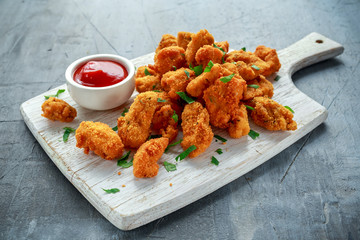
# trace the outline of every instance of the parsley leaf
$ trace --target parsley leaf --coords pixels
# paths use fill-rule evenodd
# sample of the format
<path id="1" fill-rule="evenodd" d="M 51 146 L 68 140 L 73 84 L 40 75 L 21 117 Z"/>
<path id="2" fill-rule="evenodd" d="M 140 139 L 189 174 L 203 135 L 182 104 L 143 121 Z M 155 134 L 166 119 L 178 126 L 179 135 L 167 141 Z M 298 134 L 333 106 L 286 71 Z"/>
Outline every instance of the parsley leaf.
<path id="1" fill-rule="evenodd" d="M 199 76 L 203 71 L 202 65 L 197 65 L 199 66 L 192 67 L 191 63 L 189 67 L 192 71 L 194 71 L 196 76 Z"/>
<path id="2" fill-rule="evenodd" d="M 170 163 L 166 161 L 164 161 L 163 164 L 165 168 L 167 171 L 168 172 L 172 171 L 176 171 L 177 169 L 175 164 Z"/>
<path id="3" fill-rule="evenodd" d="M 281 77 L 278 75 L 277 75 L 274 80 L 274 81 L 278 81 Z"/>
<path id="4" fill-rule="evenodd" d="M 120 191 L 118 188 L 114 188 L 110 189 L 102 189 L 107 193 L 112 193 L 112 194 L 116 193 Z"/>
<path id="5" fill-rule="evenodd" d="M 186 70 L 184 70 L 185 73 L 188 79 L 190 78 L 190 73 Z"/>
<path id="6" fill-rule="evenodd" d="M 157 98 L 157 102 L 166 102 L 168 100 L 164 100 L 160 98 Z"/>
<path id="7" fill-rule="evenodd" d="M 180 161 L 187 157 L 191 152 L 197 149 L 198 148 L 194 145 L 192 145 L 184 151 L 175 158 L 176 161 Z"/>
<path id="8" fill-rule="evenodd" d="M 210 60 L 207 66 L 204 71 L 205 72 L 210 72 L 210 71 L 213 66 L 214 65 L 212 61 Z"/>
<path id="9" fill-rule="evenodd" d="M 218 49 L 222 51 L 224 53 L 226 52 L 222 49 L 224 48 L 218 47 L 214 42 L 213 46 Z"/>
<path id="10" fill-rule="evenodd" d="M 227 140 L 228 139 L 222 138 L 222 137 L 218 135 L 214 135 L 214 137 L 223 142 L 226 142 Z"/>
<path id="11" fill-rule="evenodd" d="M 175 69 L 173 70 L 176 71 L 177 70 L 176 66 L 171 66 Z"/>
<path id="12" fill-rule="evenodd" d="M 174 123 L 178 122 L 178 116 L 175 111 L 174 109 L 172 117 L 172 119 L 176 122 Z"/>
<path id="13" fill-rule="evenodd" d="M 154 92 L 162 92 L 159 90 L 151 90 Z"/>
<path id="14" fill-rule="evenodd" d="M 212 155 L 211 162 L 211 163 L 217 166 L 219 165 L 219 161 L 213 156 Z"/>
<path id="15" fill-rule="evenodd" d="M 181 139 L 178 141 L 168 145 L 166 148 L 164 152 L 166 153 L 169 149 L 171 147 L 181 143 L 183 139 Z"/>
<path id="16" fill-rule="evenodd" d="M 251 66 L 251 67 L 256 70 L 260 70 L 260 68 L 258 66 L 254 65 Z"/>
<path id="17" fill-rule="evenodd" d="M 284 107 L 293 113 L 295 112 L 288 106 L 284 106 Z"/>
<path id="18" fill-rule="evenodd" d="M 255 89 L 259 88 L 259 85 L 251 84 L 252 85 L 247 85 L 248 87 L 255 88 Z"/>
<path id="19" fill-rule="evenodd" d="M 117 131 L 118 130 L 118 126 L 116 126 L 112 128 L 113 131 Z"/>
<path id="20" fill-rule="evenodd" d="M 151 76 L 151 73 L 149 72 L 147 68 L 145 68 L 144 72 L 146 76 Z"/>
<path id="21" fill-rule="evenodd" d="M 126 160 L 127 158 L 124 160 L 119 159 L 117 165 L 123 168 L 128 168 L 132 166 L 133 164 L 133 157 L 128 163 Z"/>
<path id="22" fill-rule="evenodd" d="M 126 108 L 124 108 L 123 113 L 122 111 L 121 116 L 125 116 L 125 114 L 130 110 Z"/>
<path id="23" fill-rule="evenodd" d="M 154 139 L 162 137 L 162 135 L 150 135 L 148 139 Z"/>
<path id="24" fill-rule="evenodd" d="M 242 47 L 244 48 L 241 48 L 241 50 L 246 51 L 246 47 Z"/>
<path id="25" fill-rule="evenodd" d="M 215 152 L 217 152 L 220 156 L 223 152 L 222 149 L 218 148 Z"/>
<path id="26" fill-rule="evenodd" d="M 65 131 L 63 135 L 63 142 L 67 142 L 68 140 L 68 138 L 70 134 L 71 133 L 76 131 L 77 130 L 70 127 L 65 127 L 63 128 Z"/>
<path id="27" fill-rule="evenodd" d="M 132 151 L 129 151 L 125 154 L 118 160 L 117 165 L 120 166 L 124 163 L 121 161 L 125 161 L 125 163 L 128 158 L 131 152 Z"/>
<path id="28" fill-rule="evenodd" d="M 257 138 L 255 137 L 259 137 L 260 134 L 255 131 L 251 130 L 250 131 L 248 134 L 251 138 L 255 140 Z"/>
<path id="29" fill-rule="evenodd" d="M 188 95 L 184 92 L 176 92 L 181 98 L 189 104 L 193 103 L 194 102 L 195 102 L 191 97 L 187 96 Z"/>
<path id="30" fill-rule="evenodd" d="M 65 89 L 59 89 L 55 95 L 51 95 L 45 96 L 44 95 L 45 99 L 49 99 L 51 97 L 58 97 L 61 93 L 65 92 Z"/>
<path id="31" fill-rule="evenodd" d="M 254 108 L 250 106 L 246 105 L 244 106 L 250 110 L 254 110 Z"/>
<path id="32" fill-rule="evenodd" d="M 224 82 L 222 83 L 226 83 L 230 81 L 231 81 L 231 80 L 234 76 L 236 74 L 231 74 L 231 75 L 224 77 L 220 78 L 220 81 Z"/>

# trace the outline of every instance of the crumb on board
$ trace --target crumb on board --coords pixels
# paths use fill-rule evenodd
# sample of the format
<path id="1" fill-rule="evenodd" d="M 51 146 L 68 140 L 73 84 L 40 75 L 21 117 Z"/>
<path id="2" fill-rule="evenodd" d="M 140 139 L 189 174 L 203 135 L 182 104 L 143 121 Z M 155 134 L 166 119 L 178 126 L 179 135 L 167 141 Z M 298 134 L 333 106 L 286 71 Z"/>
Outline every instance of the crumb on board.
<path id="1" fill-rule="evenodd" d="M 119 170 L 118 175 L 121 175 L 121 172 Z"/>
<path id="2" fill-rule="evenodd" d="M 127 186 L 123 184 L 122 187 L 126 187 Z"/>
<path id="3" fill-rule="evenodd" d="M 224 145 L 226 145 L 226 142 L 221 143 Z"/>
<path id="4" fill-rule="evenodd" d="M 168 184 L 170 185 L 171 188 L 173 184 L 172 183 Z"/>

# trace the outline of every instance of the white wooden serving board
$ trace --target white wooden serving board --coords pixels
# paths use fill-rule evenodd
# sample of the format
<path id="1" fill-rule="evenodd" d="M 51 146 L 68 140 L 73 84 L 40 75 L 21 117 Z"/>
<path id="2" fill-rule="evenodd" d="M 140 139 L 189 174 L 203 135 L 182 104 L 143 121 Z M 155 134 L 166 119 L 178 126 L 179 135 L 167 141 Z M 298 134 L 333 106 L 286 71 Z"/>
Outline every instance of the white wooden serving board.
<path id="1" fill-rule="evenodd" d="M 151 179 L 136 179 L 132 173 L 132 167 L 124 169 L 117 166 L 117 161 L 106 161 L 92 153 L 85 155 L 81 149 L 76 148 L 75 134 L 71 134 L 67 143 L 62 142 L 63 126 L 77 128 L 81 121 L 87 120 L 104 122 L 112 127 L 116 126 L 118 118 L 125 107 L 129 107 L 136 93 L 132 97 L 127 103 L 118 108 L 106 111 L 93 111 L 82 108 L 75 103 L 66 91 L 59 96 L 78 110 L 78 117 L 71 123 L 53 122 L 41 116 L 41 106 L 44 101 L 44 95 L 55 94 L 58 89 L 67 89 L 65 84 L 42 94 L 23 103 L 20 109 L 26 124 L 45 151 L 60 170 L 68 179 L 97 210 L 106 218 L 117 227 L 123 230 L 133 229 L 177 210 L 203 197 L 255 168 L 283 150 L 305 135 L 325 120 L 327 116 L 327 110 L 322 106 L 297 89 L 291 79 L 291 75 L 296 71 L 304 67 L 341 54 L 344 49 L 341 45 L 317 33 L 312 33 L 300 41 L 278 52 L 282 67 L 278 75 L 282 77 L 279 81 L 273 82 L 275 90 L 273 99 L 284 105 L 288 105 L 295 111 L 294 118 L 298 124 L 297 131 L 281 132 L 270 132 L 249 122 L 252 129 L 261 134 L 255 141 L 248 136 L 237 139 L 231 139 L 225 130 L 213 129 L 215 134 L 222 136 L 228 140 L 226 145 L 222 145 L 220 141 L 216 142 L 214 137 L 213 142 L 206 152 L 194 159 L 186 159 L 178 163 L 174 159 L 182 150 L 179 145 L 171 148 L 169 152 L 163 155 L 160 162 L 167 161 L 177 165 L 177 171 L 167 172 L 161 163 L 158 175 Z M 153 53 L 132 60 L 137 67 L 148 64 L 153 62 Z M 113 194 L 106 194 L 103 189 L 119 188 L 120 192 Z M 211 164 L 211 156 L 215 156 L 221 163 L 217 166 Z M 225 152 L 220 156 L 214 151 L 221 147 Z M 323 43 L 316 43 L 319 39 Z M 122 175 L 117 175 L 120 170 Z M 177 139 L 182 137 L 180 133 Z"/>

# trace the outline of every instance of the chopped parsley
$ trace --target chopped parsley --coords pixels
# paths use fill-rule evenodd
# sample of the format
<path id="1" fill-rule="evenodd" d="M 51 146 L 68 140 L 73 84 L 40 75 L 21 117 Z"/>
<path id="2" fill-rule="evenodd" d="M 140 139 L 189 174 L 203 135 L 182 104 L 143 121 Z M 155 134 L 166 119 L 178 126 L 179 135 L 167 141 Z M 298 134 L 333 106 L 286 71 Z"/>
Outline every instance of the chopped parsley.
<path id="1" fill-rule="evenodd" d="M 191 97 L 187 96 L 188 95 L 184 92 L 176 92 L 181 98 L 189 104 L 193 103 L 194 102 L 195 102 Z"/>
<path id="2" fill-rule="evenodd" d="M 191 63 L 189 67 L 192 71 L 194 71 L 196 76 L 198 76 L 203 72 L 203 68 L 202 65 L 197 65 L 199 66 L 192 67 Z"/>
<path id="3" fill-rule="evenodd" d="M 277 75 L 274 80 L 274 81 L 278 81 L 281 77 L 278 75 Z"/>
<path id="4" fill-rule="evenodd" d="M 112 128 L 113 131 L 117 131 L 118 130 L 118 126 L 116 126 Z"/>
<path id="5" fill-rule="evenodd" d="M 151 90 L 154 92 L 162 92 L 159 90 Z"/>
<path id="6" fill-rule="evenodd" d="M 150 135 L 148 139 L 154 139 L 162 137 L 162 135 Z"/>
<path id="7" fill-rule="evenodd" d="M 171 147 L 181 143 L 183 139 L 182 139 L 178 140 L 178 141 L 168 145 L 166 148 L 164 152 L 166 153 L 169 149 Z"/>
<path id="8" fill-rule="evenodd" d="M 176 171 L 177 169 L 175 164 L 170 163 L 166 161 L 164 161 L 163 164 L 165 168 L 167 171 L 168 172 L 172 171 Z"/>
<path id="9" fill-rule="evenodd" d="M 116 193 L 120 191 L 118 188 L 114 188 L 110 189 L 102 189 L 107 193 L 112 193 L 112 194 Z"/>
<path id="10" fill-rule="evenodd" d="M 211 158 L 211 163 L 217 166 L 219 165 L 219 161 L 213 156 Z"/>
<path id="11" fill-rule="evenodd" d="M 177 70 L 176 66 L 171 66 L 175 69 L 173 70 L 176 71 Z"/>
<path id="12" fill-rule="evenodd" d="M 128 162 L 125 160 L 118 161 L 118 164 L 117 165 L 123 168 L 128 168 L 132 166 L 133 166 L 133 158 Z M 120 164 L 119 162 L 120 161 Z"/>
<path id="13" fill-rule="evenodd" d="M 178 122 L 178 114 L 177 116 L 175 109 L 173 112 L 172 119 L 176 122 L 174 123 Z"/>
<path id="14" fill-rule="evenodd" d="M 63 128 L 65 131 L 63 135 L 63 142 L 67 142 L 68 140 L 68 138 L 70 134 L 71 133 L 76 131 L 77 130 L 70 127 L 65 127 Z"/>
<path id="15" fill-rule="evenodd" d="M 215 152 L 217 152 L 220 156 L 223 152 L 222 149 L 218 148 Z"/>
<path id="16" fill-rule="evenodd" d="M 255 89 L 259 88 L 259 85 L 253 84 L 249 85 L 247 85 L 248 87 L 255 88 Z"/>
<path id="17" fill-rule="evenodd" d="M 241 50 L 246 51 L 246 47 L 242 47 L 244 48 L 241 48 Z"/>
<path id="18" fill-rule="evenodd" d="M 61 93 L 65 92 L 65 89 L 59 89 L 55 95 L 51 95 L 45 96 L 44 95 L 45 99 L 49 99 L 51 97 L 58 97 Z"/>
<path id="19" fill-rule="evenodd" d="M 122 166 L 125 162 L 126 164 L 126 161 L 128 158 L 131 152 L 132 151 L 129 151 L 121 157 L 117 162 L 117 165 L 120 166 Z"/>
<path id="20" fill-rule="evenodd" d="M 166 102 L 168 101 L 160 98 L 157 98 L 157 102 Z"/>
<path id="21" fill-rule="evenodd" d="M 220 81 L 224 82 L 222 83 L 226 83 L 230 81 L 231 81 L 231 80 L 234 76 L 236 74 L 231 74 L 231 75 L 224 77 L 220 78 Z"/>
<path id="22" fill-rule="evenodd" d="M 129 110 L 126 108 L 124 108 L 123 113 L 122 111 L 121 116 L 125 116 L 125 115 Z"/>
<path id="23" fill-rule="evenodd" d="M 256 70 L 260 70 L 260 68 L 258 66 L 254 65 L 251 66 L 251 67 Z"/>
<path id="24" fill-rule="evenodd" d="M 260 134 L 255 131 L 251 130 L 250 131 L 248 134 L 251 138 L 255 140 L 258 136 L 259 137 Z"/>
<path id="25" fill-rule="evenodd" d="M 176 161 L 180 161 L 184 159 L 193 151 L 197 149 L 198 148 L 194 145 L 192 145 L 184 151 L 175 158 Z"/>
<path id="26" fill-rule="evenodd" d="M 244 106 L 250 110 L 254 110 L 254 108 L 250 106 L 246 105 Z"/>
<path id="27" fill-rule="evenodd" d="M 218 49 L 222 51 L 223 54 L 222 59 L 222 63 L 225 63 L 224 56 L 225 58 L 226 53 L 223 48 L 219 47 L 214 43 L 213 46 Z"/>
<path id="28" fill-rule="evenodd" d="M 226 142 L 228 140 L 218 135 L 214 135 L 215 138 L 223 142 Z"/>
<path id="29" fill-rule="evenodd" d="M 293 113 L 295 112 L 288 106 L 284 106 L 284 107 Z"/>
<path id="30" fill-rule="evenodd" d="M 204 71 L 205 72 L 210 72 L 210 71 L 213 66 L 214 65 L 212 61 L 210 60 L 207 66 Z"/>
<path id="31" fill-rule="evenodd" d="M 185 73 L 188 79 L 190 78 L 190 73 L 186 70 L 184 70 Z"/>
<path id="32" fill-rule="evenodd" d="M 147 68 L 145 68 L 144 72 L 146 76 L 151 76 L 151 73 L 149 72 Z"/>

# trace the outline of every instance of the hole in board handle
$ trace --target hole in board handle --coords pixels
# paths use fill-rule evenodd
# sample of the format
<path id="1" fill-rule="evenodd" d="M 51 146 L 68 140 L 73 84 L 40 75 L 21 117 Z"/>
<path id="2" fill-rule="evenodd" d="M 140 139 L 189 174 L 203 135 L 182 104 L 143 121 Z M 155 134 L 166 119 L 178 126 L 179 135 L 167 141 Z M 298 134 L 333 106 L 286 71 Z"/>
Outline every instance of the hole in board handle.
<path id="1" fill-rule="evenodd" d="M 319 39 L 315 41 L 315 42 L 319 44 L 323 43 L 323 40 Z"/>

